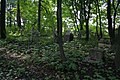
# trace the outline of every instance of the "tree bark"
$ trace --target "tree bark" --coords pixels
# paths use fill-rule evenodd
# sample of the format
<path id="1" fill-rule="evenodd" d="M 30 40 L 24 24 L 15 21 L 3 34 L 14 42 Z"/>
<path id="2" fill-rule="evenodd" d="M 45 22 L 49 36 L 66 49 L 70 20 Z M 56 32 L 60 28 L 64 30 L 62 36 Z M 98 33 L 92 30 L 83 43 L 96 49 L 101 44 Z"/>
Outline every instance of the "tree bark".
<path id="1" fill-rule="evenodd" d="M 110 38 L 110 41 L 112 45 L 114 41 L 113 40 L 114 36 L 113 33 L 112 24 L 111 11 L 111 0 L 107 0 L 107 6 L 108 4 L 107 8 L 107 12 L 108 24 L 108 30 Z"/>
<path id="2" fill-rule="evenodd" d="M 12 16 L 11 18 L 12 14 L 11 8 L 12 10 L 11 6 L 13 5 L 10 5 L 10 15 L 9 19 L 10 21 L 10 27 L 12 27 Z"/>
<path id="3" fill-rule="evenodd" d="M 84 12 L 83 6 L 83 2 L 81 2 L 81 6 L 80 15 L 80 30 L 83 30 L 83 10 Z"/>
<path id="4" fill-rule="evenodd" d="M 0 17 L 1 15 L 0 22 L 0 37 L 1 39 L 5 39 L 6 38 L 6 34 L 5 23 L 5 14 L 6 4 L 6 0 L 1 0 L 1 13 Z"/>
<path id="5" fill-rule="evenodd" d="M 40 28 L 41 24 L 40 19 L 41 21 L 41 1 L 43 0 L 39 0 L 38 11 L 38 30 L 40 33 Z"/>
<path id="6" fill-rule="evenodd" d="M 90 0 L 87 0 L 88 8 L 86 20 L 86 41 L 90 40 L 89 39 L 89 24 L 90 12 L 91 8 L 90 3 L 91 5 Z"/>
<path id="7" fill-rule="evenodd" d="M 21 21 L 20 8 L 20 1 L 18 0 L 17 5 L 17 24 L 20 29 L 22 28 L 21 25 Z"/>
<path id="8" fill-rule="evenodd" d="M 120 1 L 118 1 L 116 7 L 115 6 L 115 1 L 113 0 L 113 7 L 114 11 L 113 18 L 113 30 L 114 40 L 115 38 L 115 25 L 116 23 L 115 24 L 116 18 L 117 11 Z"/>
<path id="9" fill-rule="evenodd" d="M 96 7 L 96 32 L 97 38 L 99 41 L 99 37 L 98 28 L 98 7 Z M 97 2 L 96 5 L 97 6 L 98 6 Z M 97 1 L 98 3 L 98 0 Z"/>
<path id="10" fill-rule="evenodd" d="M 86 19 L 86 41 L 90 40 L 89 39 L 89 19 Z"/>
<path id="11" fill-rule="evenodd" d="M 62 0 L 57 0 L 57 29 L 58 37 L 58 41 L 60 52 L 60 53 L 62 60 L 66 60 L 66 58 L 64 52 L 63 46 L 62 33 L 62 7 L 61 9 Z"/>
<path id="12" fill-rule="evenodd" d="M 114 43 L 115 53 L 116 51 L 115 58 L 115 62 L 116 68 L 120 68 L 120 40 L 119 42 L 120 38 L 120 25 L 118 29 L 118 33 L 119 34 L 115 35 L 115 26 L 116 22 L 115 24 L 116 19 L 117 11 L 120 1 L 119 0 L 116 4 L 117 4 L 115 7 L 115 4 L 114 0 L 113 1 L 113 7 L 114 11 L 113 18 L 113 33 L 115 42 Z"/>
<path id="13" fill-rule="evenodd" d="M 103 37 L 102 28 L 101 15 L 101 14 L 99 6 L 99 0 L 97 0 L 98 9 L 99 17 L 100 30 L 100 39 Z"/>

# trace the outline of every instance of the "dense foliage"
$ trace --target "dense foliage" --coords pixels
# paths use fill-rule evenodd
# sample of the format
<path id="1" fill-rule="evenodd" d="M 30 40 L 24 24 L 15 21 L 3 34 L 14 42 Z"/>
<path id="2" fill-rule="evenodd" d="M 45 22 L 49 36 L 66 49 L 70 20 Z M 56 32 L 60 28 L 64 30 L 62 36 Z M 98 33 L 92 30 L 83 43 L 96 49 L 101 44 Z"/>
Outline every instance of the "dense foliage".
<path id="1" fill-rule="evenodd" d="M 1 41 L 1 46 L 4 48 L 0 48 L 1 49 L 0 52 L 1 53 L 0 60 L 1 60 L 0 65 L 0 70 L 1 68 L 0 74 L 0 78 L 3 79 L 7 79 L 11 80 L 16 79 L 37 79 L 54 80 L 52 79 L 59 80 L 70 80 L 89 79 L 91 80 L 96 79 L 107 80 L 105 79 L 115 80 L 119 80 L 120 78 L 119 72 L 120 70 L 116 70 L 114 63 L 114 53 L 106 46 L 108 45 L 99 47 L 101 51 L 103 50 L 106 54 L 106 61 L 104 62 L 86 62 L 86 60 L 85 60 L 89 53 L 90 48 L 94 48 L 96 47 L 96 43 L 92 42 L 87 43 L 83 41 L 73 41 L 69 43 L 64 44 L 65 54 L 68 60 L 66 62 L 62 62 L 61 58 L 59 56 L 59 49 L 57 44 L 52 44 L 45 42 L 45 44 L 38 47 L 37 45 L 33 44 L 28 48 L 29 47 L 24 45 L 29 44 L 25 42 L 13 41 Z"/>
<path id="2" fill-rule="evenodd" d="M 119 20 L 120 14 L 120 0 L 0 0 L 0 58 L 0 80 L 119 80 L 120 78 L 120 38 L 120 18 Z"/>

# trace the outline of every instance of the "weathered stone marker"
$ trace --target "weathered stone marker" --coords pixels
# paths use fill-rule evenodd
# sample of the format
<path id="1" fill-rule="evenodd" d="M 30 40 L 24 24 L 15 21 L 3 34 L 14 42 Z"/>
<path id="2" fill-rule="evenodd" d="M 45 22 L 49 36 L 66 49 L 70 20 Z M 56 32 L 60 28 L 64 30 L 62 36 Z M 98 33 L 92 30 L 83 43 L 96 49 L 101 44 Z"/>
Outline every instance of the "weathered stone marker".
<path id="1" fill-rule="evenodd" d="M 104 50 L 96 48 L 91 48 L 89 51 L 89 55 L 86 57 L 84 61 L 87 62 L 94 63 L 95 62 L 99 62 L 103 61 L 104 62 L 103 58 L 105 57 L 104 54 Z"/>
<path id="2" fill-rule="evenodd" d="M 5 54 L 6 52 L 6 48 L 0 48 L 0 54 Z"/>
<path id="3" fill-rule="evenodd" d="M 69 41 L 67 42 L 73 41 L 74 37 L 74 35 L 72 34 L 70 30 L 68 30 L 64 36 L 64 42 Z"/>

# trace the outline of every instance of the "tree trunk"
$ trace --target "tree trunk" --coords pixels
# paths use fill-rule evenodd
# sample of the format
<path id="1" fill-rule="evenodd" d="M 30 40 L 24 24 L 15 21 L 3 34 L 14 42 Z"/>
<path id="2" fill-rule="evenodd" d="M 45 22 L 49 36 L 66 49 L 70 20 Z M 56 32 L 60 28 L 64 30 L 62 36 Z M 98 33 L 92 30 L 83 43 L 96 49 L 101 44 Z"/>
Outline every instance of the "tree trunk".
<path id="1" fill-rule="evenodd" d="M 113 7 L 114 11 L 113 20 L 113 33 L 115 42 L 114 43 L 116 55 L 115 53 L 115 62 L 116 68 L 120 68 L 120 40 L 119 42 L 120 38 L 120 25 L 118 29 L 118 33 L 119 34 L 115 35 L 115 26 L 116 22 L 115 24 L 117 11 L 120 1 L 117 2 L 119 3 L 116 3 L 117 4 L 115 8 L 115 4 L 115 0 L 113 0 Z"/>
<path id="2" fill-rule="evenodd" d="M 120 1 L 117 2 L 119 3 L 116 3 L 117 4 L 115 8 L 115 4 L 115 1 L 113 0 L 113 7 L 114 11 L 113 20 L 113 30 L 114 40 L 115 38 L 115 26 L 116 22 L 115 24 L 116 18 L 117 11 Z"/>
<path id="3" fill-rule="evenodd" d="M 57 0 L 57 29 L 58 37 L 58 41 L 60 52 L 61 57 L 63 60 L 67 60 L 66 59 L 64 52 L 63 46 L 62 33 L 62 7 L 61 9 L 62 0 Z"/>
<path id="4" fill-rule="evenodd" d="M 0 17 L 1 15 L 0 22 L 0 37 L 1 39 L 5 39 L 6 38 L 6 34 L 5 23 L 5 14 L 6 4 L 6 0 L 1 0 L 1 13 Z"/>
<path id="5" fill-rule="evenodd" d="M 111 11 L 111 0 L 107 0 L 107 6 L 108 4 L 107 8 L 107 12 L 108 24 L 108 30 L 110 38 L 110 41 L 112 45 L 114 41 L 113 40 L 114 36 L 113 33 L 112 24 Z"/>
<path id="6" fill-rule="evenodd" d="M 98 28 L 98 7 L 96 7 L 96 32 L 97 38 L 99 41 L 99 37 Z M 98 6 L 98 4 L 95 5 Z"/>
<path id="7" fill-rule="evenodd" d="M 17 5 L 17 24 L 20 29 L 22 28 L 21 25 L 21 21 L 20 8 L 20 1 L 18 0 Z"/>
<path id="8" fill-rule="evenodd" d="M 74 13 L 75 21 L 76 26 L 75 24 L 76 27 L 75 30 L 78 31 L 78 38 L 81 39 L 81 34 L 80 29 L 77 23 L 78 15 L 78 11 L 76 7 L 75 8 L 76 4 L 76 1 L 75 4 L 73 0 L 72 3 L 72 8 Z M 80 21 L 80 20 L 79 19 L 79 21 Z"/>
<path id="9" fill-rule="evenodd" d="M 9 19 L 10 21 L 10 27 L 12 27 L 12 16 L 11 18 L 12 14 L 11 8 L 12 10 L 11 6 L 13 5 L 10 5 L 10 15 Z"/>
<path id="10" fill-rule="evenodd" d="M 38 11 L 38 30 L 40 33 L 40 27 L 41 23 L 40 25 L 41 15 L 41 1 L 43 0 L 39 0 Z"/>
<path id="11" fill-rule="evenodd" d="M 83 30 L 83 10 L 84 12 L 83 7 L 83 2 L 81 2 L 81 6 L 80 15 L 80 30 Z"/>
<path id="12" fill-rule="evenodd" d="M 100 7 L 99 9 L 99 4 L 98 0 L 97 1 L 98 8 L 99 18 L 100 30 L 100 39 L 103 37 L 102 28 L 101 16 Z"/>
<path id="13" fill-rule="evenodd" d="M 86 2 L 88 3 L 88 8 L 87 15 L 88 15 L 86 19 L 86 41 L 90 40 L 89 39 L 89 24 L 90 12 L 91 6 L 90 5 L 90 1 Z"/>
<path id="14" fill-rule="evenodd" d="M 89 19 L 87 19 L 86 22 L 86 41 L 90 40 L 89 39 Z"/>

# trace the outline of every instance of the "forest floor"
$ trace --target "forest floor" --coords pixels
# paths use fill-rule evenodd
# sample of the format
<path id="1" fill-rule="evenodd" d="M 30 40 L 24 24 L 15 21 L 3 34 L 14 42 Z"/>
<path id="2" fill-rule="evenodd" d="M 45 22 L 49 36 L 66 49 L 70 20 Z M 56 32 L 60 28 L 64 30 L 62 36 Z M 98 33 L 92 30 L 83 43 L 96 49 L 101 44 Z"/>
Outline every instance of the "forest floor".
<path id="1" fill-rule="evenodd" d="M 111 49 L 110 44 L 102 41 L 98 43 L 91 42 L 79 41 L 73 41 L 68 43 L 64 43 L 64 49 L 67 60 L 68 61 L 62 61 L 59 55 L 58 45 L 54 43 L 49 45 L 46 43 L 45 42 L 44 46 L 40 43 L 36 44 L 38 43 L 29 44 L 28 42 L 21 42 L 12 40 L 10 41 L 0 41 L 0 80 L 120 80 L 120 70 L 118 70 L 115 68 L 114 59 L 114 54 L 115 54 Z"/>

